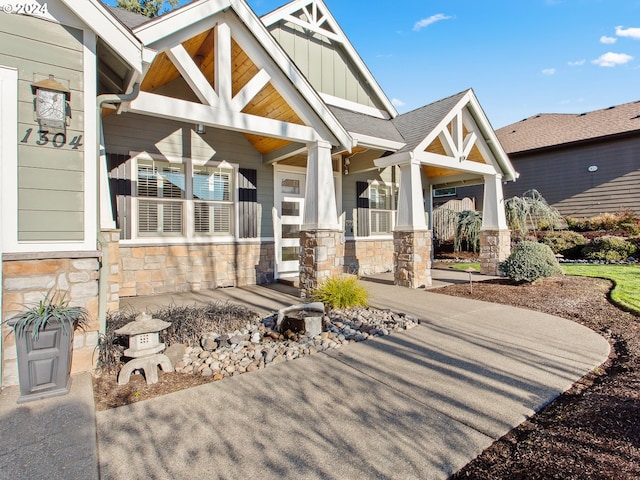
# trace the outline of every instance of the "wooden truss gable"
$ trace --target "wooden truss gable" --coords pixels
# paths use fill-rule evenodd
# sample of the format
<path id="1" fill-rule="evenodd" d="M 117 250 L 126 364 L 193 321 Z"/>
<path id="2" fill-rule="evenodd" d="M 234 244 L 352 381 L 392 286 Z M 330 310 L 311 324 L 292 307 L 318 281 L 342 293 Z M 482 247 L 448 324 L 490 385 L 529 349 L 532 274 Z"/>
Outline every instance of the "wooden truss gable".
<path id="1" fill-rule="evenodd" d="M 323 68 L 324 72 L 319 71 L 320 67 L 315 58 L 304 58 L 305 62 L 295 52 L 295 47 L 290 39 L 280 38 L 280 43 L 315 87 L 321 92 L 321 96 L 328 104 L 357 111 L 382 118 L 393 118 L 399 114 L 379 85 L 322 0 L 295 0 L 262 17 L 262 21 L 273 34 L 278 38 L 276 30 L 281 24 L 287 24 L 303 33 L 309 48 L 303 48 L 309 56 L 313 53 L 324 62 L 329 53 L 321 51 L 329 46 L 344 54 L 340 62 L 329 68 Z M 354 92 L 342 91 L 338 88 L 330 95 L 324 87 L 327 81 L 327 72 L 334 70 L 352 71 L 359 88 L 369 97 L 375 106 L 368 106 L 352 99 Z M 320 38 L 325 42 L 317 42 Z"/>
<path id="2" fill-rule="evenodd" d="M 486 175 L 500 175 L 506 180 L 515 180 L 517 176 L 506 154 L 502 148 L 489 122 L 481 108 L 472 90 L 468 90 L 461 98 L 454 107 L 449 110 L 423 140 L 416 142 L 415 146 L 401 153 L 391 155 L 375 162 L 378 167 L 382 167 L 414 160 L 419 162 L 424 173 L 432 185 L 459 185 L 483 182 Z"/>
<path id="3" fill-rule="evenodd" d="M 302 145 L 323 139 L 350 149 L 352 140 L 320 100 L 304 93 L 314 93 L 311 87 L 294 83 L 297 79 L 290 71 L 293 66 L 282 52 L 277 52 L 277 44 L 255 16 L 242 2 L 225 5 L 224 0 L 204 0 L 185 7 L 158 19 L 158 24 L 142 25 L 136 33 L 152 48 L 157 48 L 159 52 L 142 81 L 140 95 L 130 104 L 129 111 L 242 132 L 261 154 L 273 153 L 292 144 Z M 263 30 L 262 38 L 273 45 L 266 45 L 249 25 L 252 21 Z M 243 12 L 234 12 L 237 7 Z M 274 53 L 281 55 L 274 59 Z"/>

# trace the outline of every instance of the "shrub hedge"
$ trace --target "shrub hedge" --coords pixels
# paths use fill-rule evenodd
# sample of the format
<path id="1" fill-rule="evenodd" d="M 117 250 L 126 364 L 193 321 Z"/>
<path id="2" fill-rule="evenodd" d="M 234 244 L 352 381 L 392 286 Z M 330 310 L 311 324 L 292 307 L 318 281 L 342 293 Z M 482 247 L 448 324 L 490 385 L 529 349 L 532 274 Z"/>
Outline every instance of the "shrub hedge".
<path id="1" fill-rule="evenodd" d="M 513 250 L 510 256 L 505 261 L 500 264 L 500 268 L 505 275 L 515 281 L 520 282 L 534 282 L 540 278 L 558 275 L 562 275 L 562 271 L 554 254 L 550 247 L 541 243 L 529 241 L 524 241 L 517 245 Z"/>

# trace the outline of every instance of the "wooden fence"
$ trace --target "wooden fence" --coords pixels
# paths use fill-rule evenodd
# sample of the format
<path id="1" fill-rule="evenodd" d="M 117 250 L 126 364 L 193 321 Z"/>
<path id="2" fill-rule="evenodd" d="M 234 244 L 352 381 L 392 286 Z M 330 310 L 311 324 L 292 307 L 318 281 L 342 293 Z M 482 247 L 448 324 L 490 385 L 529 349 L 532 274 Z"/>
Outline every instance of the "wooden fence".
<path id="1" fill-rule="evenodd" d="M 433 237 L 436 242 L 442 242 L 452 239 L 455 235 L 455 213 L 467 210 L 475 210 L 475 199 L 465 198 L 461 200 L 451 200 L 433 210 Z"/>

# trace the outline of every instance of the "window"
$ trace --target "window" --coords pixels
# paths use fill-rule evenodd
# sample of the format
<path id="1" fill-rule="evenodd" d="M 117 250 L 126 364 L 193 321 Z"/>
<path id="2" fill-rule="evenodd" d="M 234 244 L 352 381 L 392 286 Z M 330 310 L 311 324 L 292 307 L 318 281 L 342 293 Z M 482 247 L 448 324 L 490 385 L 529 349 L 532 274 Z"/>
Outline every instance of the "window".
<path id="1" fill-rule="evenodd" d="M 183 207 L 185 195 L 185 178 L 183 165 L 175 165 L 164 162 L 158 162 L 151 160 L 139 160 L 137 169 L 138 221 L 138 230 L 140 235 L 169 234 L 179 235 L 183 234 Z"/>
<path id="2" fill-rule="evenodd" d="M 139 236 L 153 236 L 234 235 L 234 222 L 236 194 L 235 185 L 235 171 L 230 165 L 225 168 L 210 166 L 193 166 L 191 178 L 186 175 L 190 172 L 188 161 L 184 164 L 172 163 L 158 160 L 137 158 L 137 212 L 138 232 Z"/>
<path id="3" fill-rule="evenodd" d="M 193 178 L 194 218 L 195 234 L 232 234 L 233 196 L 233 170 L 213 167 L 194 167 Z"/>
<path id="4" fill-rule="evenodd" d="M 390 185 L 371 183 L 369 187 L 370 234 L 374 235 L 379 234 L 388 234 L 392 232 L 395 219 L 394 217 L 397 201 L 397 189 Z"/>
<path id="5" fill-rule="evenodd" d="M 434 189 L 433 191 L 433 195 L 434 197 L 438 197 L 455 196 L 456 194 L 456 189 L 455 187 L 451 187 L 449 188 L 442 188 Z"/>

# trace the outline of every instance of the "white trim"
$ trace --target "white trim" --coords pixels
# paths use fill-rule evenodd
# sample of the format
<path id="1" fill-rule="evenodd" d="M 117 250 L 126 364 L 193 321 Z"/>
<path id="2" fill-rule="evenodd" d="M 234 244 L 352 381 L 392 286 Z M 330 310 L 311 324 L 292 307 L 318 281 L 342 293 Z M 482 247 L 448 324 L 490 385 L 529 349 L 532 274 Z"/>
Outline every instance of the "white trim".
<path id="1" fill-rule="evenodd" d="M 459 170 L 465 172 L 476 173 L 486 175 L 496 174 L 496 168 L 492 165 L 467 160 L 459 161 L 451 157 L 429 152 L 416 152 L 414 158 L 424 165 L 446 168 L 447 169 Z"/>
<path id="2" fill-rule="evenodd" d="M 208 126 L 283 139 L 303 143 L 313 142 L 319 139 L 318 133 L 310 127 L 232 111 L 223 108 L 204 105 L 151 93 L 141 92 L 137 98 L 130 103 L 129 111 L 136 113 L 189 123 L 200 123 Z"/>
<path id="3" fill-rule="evenodd" d="M 357 146 L 380 149 L 395 151 L 399 150 L 404 147 L 406 143 L 389 140 L 377 137 L 370 136 L 363 134 L 353 132 L 349 132 L 357 143 Z"/>
<path id="4" fill-rule="evenodd" d="M 263 88 L 269 84 L 271 77 L 263 68 L 236 94 L 231 103 L 231 108 L 236 111 L 242 111 L 247 105 Z"/>
<path id="5" fill-rule="evenodd" d="M 338 23 L 322 0 L 295 0 L 272 12 L 262 17 L 261 19 L 264 25 L 268 27 L 276 23 L 290 14 L 305 7 L 311 3 L 314 3 L 314 12 L 319 6 L 322 10 L 323 16 L 323 22 L 326 22 L 338 37 L 336 41 L 340 43 L 350 58 L 378 98 L 385 107 L 391 118 L 395 117 L 399 114 L 359 55 Z M 317 27 L 308 23 L 307 28 L 314 30 L 323 35 L 327 34 L 326 30 Z"/>
<path id="6" fill-rule="evenodd" d="M 98 231 L 100 227 L 100 196 L 101 184 L 98 171 L 99 159 L 97 155 L 98 135 L 97 117 L 95 113 L 97 92 L 97 35 L 92 31 L 85 29 L 84 34 L 83 58 L 84 110 L 84 149 L 83 153 L 84 159 L 84 249 L 96 250 Z"/>
<path id="7" fill-rule="evenodd" d="M 60 0 L 83 21 L 87 24 L 90 29 L 99 34 L 101 38 L 131 66 L 138 74 L 142 74 L 142 64 L 143 48 L 139 41 L 115 18 L 107 11 L 106 7 L 97 0 Z"/>
<path id="8" fill-rule="evenodd" d="M 0 240 L 0 255 L 5 251 L 14 249 L 17 242 L 17 166 L 18 152 L 17 148 L 18 124 L 18 72 L 16 68 L 0 66 L 0 188 L 0 215 L 1 219 L 0 232 L 2 236 Z"/>
<path id="9" fill-rule="evenodd" d="M 365 105 L 328 94 L 319 92 L 319 94 L 323 101 L 328 104 L 336 107 L 371 116 L 377 118 L 387 120 L 391 118 L 388 112 L 378 109 L 378 108 Z"/>

